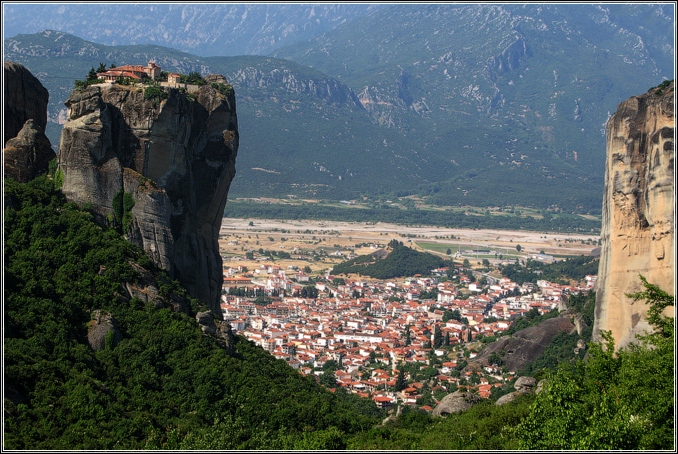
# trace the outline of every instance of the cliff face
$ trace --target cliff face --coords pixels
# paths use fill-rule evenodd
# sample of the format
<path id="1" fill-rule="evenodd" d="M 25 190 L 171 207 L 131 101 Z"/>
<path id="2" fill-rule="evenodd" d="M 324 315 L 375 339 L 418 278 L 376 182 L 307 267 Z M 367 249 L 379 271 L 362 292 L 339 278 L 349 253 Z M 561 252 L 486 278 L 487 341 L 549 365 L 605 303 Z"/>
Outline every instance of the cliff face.
<path id="1" fill-rule="evenodd" d="M 4 62 L 4 73 L 5 81 L 3 102 L 4 106 L 4 132 L 3 141 L 4 175 L 20 182 L 26 182 L 47 171 L 49 162 L 56 157 L 49 140 L 45 134 L 49 96 L 48 92 L 36 77 L 24 66 L 16 63 Z"/>
<path id="2" fill-rule="evenodd" d="M 36 129 L 44 132 L 47 122 L 47 110 L 49 98 L 49 92 L 29 70 L 21 64 L 9 62 L 4 62 L 4 75 L 5 79 L 4 96 L 4 130 L 3 146 L 10 139 L 16 137 L 28 119 L 32 119 Z"/>
<path id="3" fill-rule="evenodd" d="M 116 224 L 129 240 L 145 249 L 155 263 L 181 282 L 191 295 L 208 304 L 217 317 L 221 318 L 219 303 L 223 279 L 218 237 L 230 183 L 235 175 L 235 161 L 239 144 L 234 91 L 222 93 L 208 85 L 200 87 L 192 99 L 175 89 L 167 89 L 167 98 L 161 101 L 144 99 L 144 95 L 136 89 L 117 85 L 101 84 L 72 92 L 67 102 L 68 120 L 63 129 L 59 150 L 59 165 L 64 177 L 63 191 L 69 200 L 90 206 L 101 222 Z"/>
<path id="4" fill-rule="evenodd" d="M 605 187 L 603 205 L 602 247 L 597 288 L 596 313 L 594 328 L 594 340 L 600 340 L 600 331 L 611 330 L 617 349 L 633 341 L 636 335 L 650 328 L 646 320 L 647 305 L 628 298 L 626 294 L 643 290 L 639 275 L 643 276 L 650 282 L 672 294 L 674 290 L 675 244 L 674 113 L 674 82 L 666 87 L 651 90 L 647 93 L 622 102 L 607 124 L 607 153 Z M 673 315 L 672 308 L 667 308 L 667 315 Z"/>

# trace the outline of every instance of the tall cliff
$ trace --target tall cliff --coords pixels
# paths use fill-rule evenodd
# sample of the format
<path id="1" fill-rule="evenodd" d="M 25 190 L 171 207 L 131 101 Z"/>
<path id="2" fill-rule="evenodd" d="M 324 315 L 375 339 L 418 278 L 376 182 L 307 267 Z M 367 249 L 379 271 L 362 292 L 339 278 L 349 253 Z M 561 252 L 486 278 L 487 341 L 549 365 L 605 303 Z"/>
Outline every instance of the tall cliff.
<path id="1" fill-rule="evenodd" d="M 181 282 L 191 295 L 208 304 L 216 317 L 221 318 L 219 303 L 223 279 L 218 237 L 230 184 L 235 175 L 235 163 L 239 140 L 234 92 L 222 76 L 208 76 L 215 84 L 204 85 L 189 95 L 166 87 L 163 96 L 147 99 L 141 90 L 114 84 L 95 85 L 72 92 L 67 102 L 68 120 L 63 129 L 59 149 L 59 167 L 63 174 L 63 191 L 68 199 L 90 207 L 100 222 L 116 225 L 130 241 L 141 246 L 159 266 Z"/>
<path id="2" fill-rule="evenodd" d="M 45 133 L 47 121 L 47 109 L 49 98 L 49 92 L 29 70 L 21 64 L 9 62 L 4 62 L 4 95 L 3 99 L 4 111 L 3 155 L 4 167 L 4 175 L 15 179 L 20 182 L 26 182 L 47 171 L 49 163 L 56 156 Z"/>
<path id="3" fill-rule="evenodd" d="M 606 172 L 603 206 L 602 244 L 597 289 L 594 340 L 600 340 L 601 330 L 611 330 L 617 349 L 634 341 L 635 336 L 650 328 L 646 320 L 648 306 L 640 302 L 636 303 L 625 295 L 643 290 L 639 275 L 670 293 L 674 293 L 675 249 L 674 108 L 674 81 L 652 89 L 643 95 L 632 97 L 621 103 L 607 124 L 607 149 Z"/>

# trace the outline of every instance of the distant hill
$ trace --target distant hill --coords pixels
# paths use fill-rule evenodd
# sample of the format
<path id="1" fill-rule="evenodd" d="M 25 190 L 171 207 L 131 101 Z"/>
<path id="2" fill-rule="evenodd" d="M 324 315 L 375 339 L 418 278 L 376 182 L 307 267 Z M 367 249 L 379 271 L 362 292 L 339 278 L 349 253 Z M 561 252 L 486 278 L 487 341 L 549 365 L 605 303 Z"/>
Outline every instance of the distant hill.
<path id="1" fill-rule="evenodd" d="M 427 276 L 431 274 L 431 270 L 452 264 L 438 256 L 428 253 L 423 253 L 412 249 L 396 241 L 397 244 L 391 244 L 392 250 L 388 252 L 381 250 L 365 256 L 361 256 L 334 266 L 332 274 L 349 274 L 354 273 L 379 279 L 387 279 L 398 277 L 421 275 Z"/>

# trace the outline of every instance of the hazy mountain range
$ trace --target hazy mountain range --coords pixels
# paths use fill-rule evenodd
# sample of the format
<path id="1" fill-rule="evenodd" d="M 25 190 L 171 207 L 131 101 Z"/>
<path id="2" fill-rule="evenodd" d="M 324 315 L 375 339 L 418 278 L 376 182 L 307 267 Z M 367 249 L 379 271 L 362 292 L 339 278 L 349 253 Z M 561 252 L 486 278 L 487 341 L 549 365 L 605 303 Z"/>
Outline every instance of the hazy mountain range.
<path id="1" fill-rule="evenodd" d="M 384 5 L 363 3 L 345 4 L 321 3 L 317 4 L 215 3 L 126 3 L 115 5 L 103 2 L 72 5 L 67 3 L 41 4 L 4 4 L 4 38 L 22 34 L 33 34 L 47 29 L 62 31 L 95 42 L 112 46 L 120 45 L 151 44 L 165 46 L 202 56 L 266 55 L 276 48 L 309 39 L 378 9 Z"/>
<path id="2" fill-rule="evenodd" d="M 603 4 L 539 5 L 461 4 L 181 5 L 4 5 L 4 59 L 25 64 L 50 90 L 51 138 L 54 142 L 65 113 L 63 104 L 76 79 L 83 79 L 90 68 L 103 64 L 145 63 L 152 59 L 168 71 L 222 73 L 236 89 L 241 144 L 231 197 L 285 195 L 334 199 L 418 195 L 440 204 L 556 206 L 569 211 L 600 211 L 605 157 L 604 123 L 621 101 L 675 77 L 675 8 L 673 4 Z"/>

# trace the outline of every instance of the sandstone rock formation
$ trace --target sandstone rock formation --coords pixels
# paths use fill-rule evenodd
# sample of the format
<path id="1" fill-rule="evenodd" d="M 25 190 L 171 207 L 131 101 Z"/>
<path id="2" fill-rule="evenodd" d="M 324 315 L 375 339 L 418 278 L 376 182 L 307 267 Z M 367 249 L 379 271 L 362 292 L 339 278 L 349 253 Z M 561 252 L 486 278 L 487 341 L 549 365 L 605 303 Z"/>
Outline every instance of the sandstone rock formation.
<path id="1" fill-rule="evenodd" d="M 221 90 L 209 84 L 197 88 L 190 96 L 175 89 L 165 88 L 166 98 L 161 100 L 157 98 L 146 99 L 141 88 L 112 84 L 100 84 L 73 91 L 67 102 L 68 120 L 62 131 L 58 160 L 64 179 L 62 190 L 68 199 L 90 207 L 100 222 L 114 224 L 132 242 L 141 246 L 158 266 L 166 270 L 171 277 L 179 280 L 192 296 L 207 304 L 217 317 L 222 317 L 219 305 L 222 283 L 222 262 L 218 247 L 218 237 L 229 188 L 234 175 L 238 143 L 237 117 L 233 90 Z"/>
<path id="2" fill-rule="evenodd" d="M 136 297 L 144 303 L 149 303 L 159 308 L 164 307 L 168 307 L 177 312 L 188 314 L 190 311 L 190 300 L 176 292 L 166 292 L 161 295 L 160 287 L 172 285 L 163 275 L 152 272 L 133 262 L 130 263 L 137 275 L 135 282 L 125 282 L 123 285 L 125 292 L 120 294 L 124 299 L 129 300 Z"/>
<path id="3" fill-rule="evenodd" d="M 4 62 L 4 73 L 5 81 L 3 102 L 4 106 L 4 133 L 3 146 L 10 139 L 17 136 L 27 120 L 32 119 L 36 129 L 44 132 L 47 124 L 47 109 L 49 98 L 49 94 L 47 90 L 33 74 L 23 65 L 11 62 Z"/>
<path id="4" fill-rule="evenodd" d="M 3 151 L 4 157 L 4 173 L 5 177 L 12 178 L 19 182 L 25 183 L 48 171 L 50 163 L 56 156 L 46 135 L 35 127 L 33 119 L 30 119 L 25 122 L 24 126 L 19 132 L 17 136 L 8 140 Z"/>
<path id="5" fill-rule="evenodd" d="M 47 171 L 50 161 L 55 158 L 55 154 L 45 133 L 49 95 L 47 91 L 37 78 L 24 66 L 16 63 L 4 62 L 4 126 L 3 147 L 4 175 L 20 182 L 26 182 Z"/>
<path id="6" fill-rule="evenodd" d="M 652 89 L 643 95 L 632 97 L 621 103 L 607 124 L 607 161 L 603 205 L 602 246 L 597 285 L 596 306 L 593 340 L 600 341 L 602 330 L 611 331 L 618 349 L 634 341 L 636 335 L 650 329 L 646 319 L 648 306 L 642 302 L 635 302 L 625 295 L 643 290 L 639 275 L 668 292 L 674 295 L 675 251 L 674 99 L 674 82 L 667 86 Z M 673 315 L 673 308 L 667 308 L 666 315 Z"/>
<path id="7" fill-rule="evenodd" d="M 215 336 L 218 340 L 223 348 L 230 354 L 234 353 L 234 348 L 235 336 L 232 331 L 230 323 L 220 320 L 215 320 L 214 316 L 211 311 L 204 311 L 196 314 L 196 321 L 204 334 Z"/>

